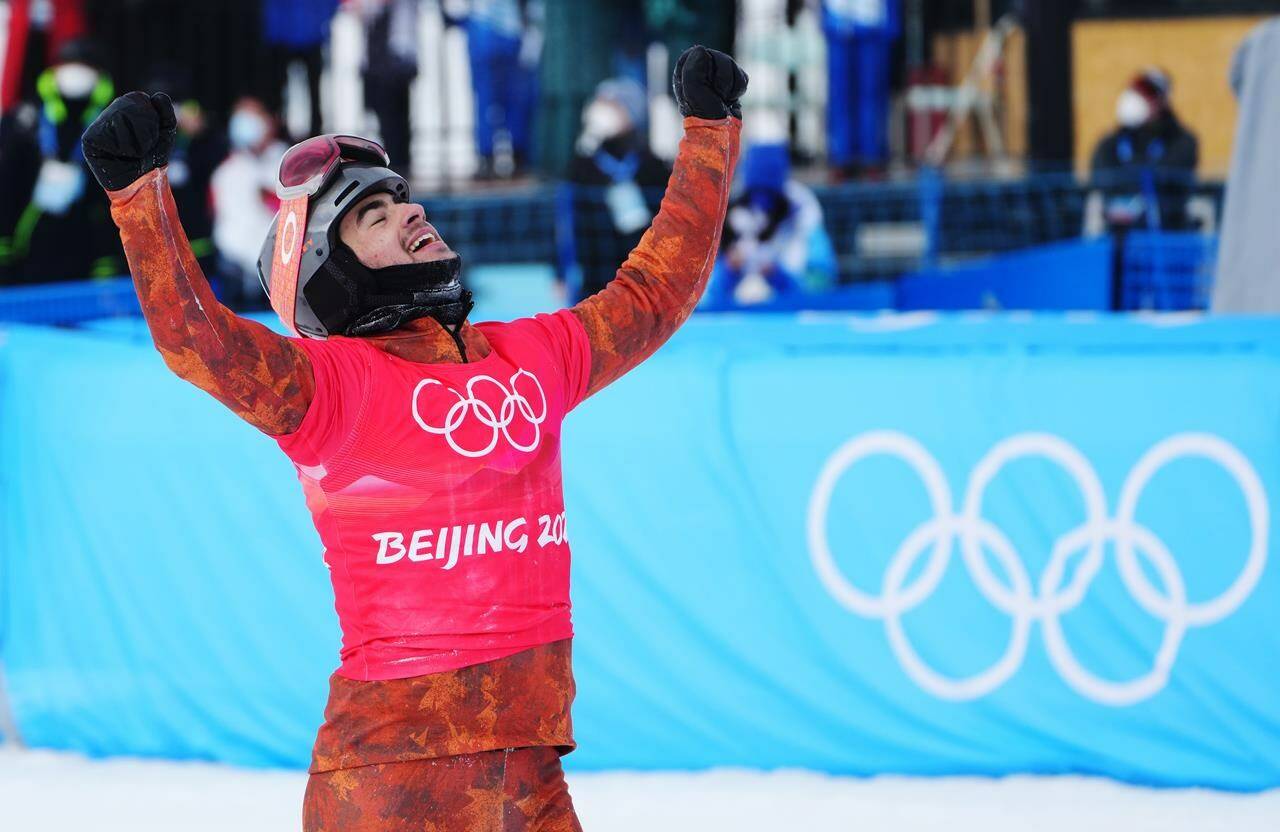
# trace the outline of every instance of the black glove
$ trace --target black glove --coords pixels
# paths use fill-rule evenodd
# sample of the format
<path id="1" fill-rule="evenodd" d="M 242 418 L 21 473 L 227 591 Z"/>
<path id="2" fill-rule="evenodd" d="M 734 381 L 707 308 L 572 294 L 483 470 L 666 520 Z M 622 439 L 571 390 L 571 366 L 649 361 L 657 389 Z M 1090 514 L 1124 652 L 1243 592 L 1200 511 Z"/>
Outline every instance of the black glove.
<path id="1" fill-rule="evenodd" d="M 673 91 L 681 115 L 714 120 L 731 116 L 741 119 L 741 106 L 739 100 L 747 88 L 748 77 L 732 58 L 724 53 L 701 46 L 694 46 L 685 50 L 676 62 L 673 77 Z"/>
<path id="2" fill-rule="evenodd" d="M 176 116 L 170 98 L 163 93 L 150 94 L 134 91 L 117 98 L 91 123 L 82 136 L 82 143 L 85 160 L 101 186 L 110 192 L 124 188 L 149 171 L 167 164 L 176 134 Z"/>

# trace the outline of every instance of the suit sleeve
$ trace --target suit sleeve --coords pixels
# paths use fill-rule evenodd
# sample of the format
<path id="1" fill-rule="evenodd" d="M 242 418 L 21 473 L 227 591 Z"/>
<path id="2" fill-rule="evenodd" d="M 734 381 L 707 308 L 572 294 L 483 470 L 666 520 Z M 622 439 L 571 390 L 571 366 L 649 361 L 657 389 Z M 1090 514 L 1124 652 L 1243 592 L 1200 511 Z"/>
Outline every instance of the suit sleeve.
<path id="1" fill-rule="evenodd" d="M 591 395 L 629 371 L 655 352 L 688 318 L 704 292 L 718 250 L 739 143 L 741 122 L 734 118 L 711 120 L 689 117 L 684 120 L 685 131 L 661 207 L 652 224 L 612 280 L 602 291 L 576 305 L 570 310 L 581 322 L 590 346 L 590 373 L 586 395 Z"/>
<path id="2" fill-rule="evenodd" d="M 216 299 L 200 268 L 181 225 L 164 167 L 149 172 L 125 188 L 109 193 L 112 217 L 118 227 L 141 307 L 156 346 L 168 367 L 178 376 L 205 390 L 242 418 L 270 435 L 289 434 L 301 424 L 312 398 L 314 383 L 307 354 L 291 339 L 273 332 L 259 323 L 236 316 Z"/>

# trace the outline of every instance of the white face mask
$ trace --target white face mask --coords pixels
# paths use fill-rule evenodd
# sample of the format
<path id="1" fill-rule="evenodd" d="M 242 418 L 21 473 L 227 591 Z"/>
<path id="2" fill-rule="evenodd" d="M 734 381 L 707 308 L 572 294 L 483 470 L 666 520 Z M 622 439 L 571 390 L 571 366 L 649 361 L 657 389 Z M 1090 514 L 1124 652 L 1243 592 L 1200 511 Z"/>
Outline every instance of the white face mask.
<path id="1" fill-rule="evenodd" d="M 1116 119 L 1122 127 L 1134 128 L 1148 121 L 1152 115 L 1152 109 L 1148 100 L 1139 93 L 1131 89 L 1126 89 L 1118 98 L 1116 109 Z"/>
<path id="2" fill-rule="evenodd" d="M 267 135 L 268 126 L 263 118 L 252 112 L 242 110 L 234 113 L 229 123 L 228 132 L 231 144 L 238 149 L 250 149 L 259 144 Z"/>
<path id="3" fill-rule="evenodd" d="M 631 126 L 629 120 L 619 105 L 606 101 L 596 100 L 589 105 L 583 115 L 583 130 L 586 135 L 600 141 L 607 140 L 623 133 Z"/>
<path id="4" fill-rule="evenodd" d="M 47 213 L 58 215 L 64 214 L 75 200 L 83 193 L 84 185 L 83 171 L 79 165 L 50 159 L 44 162 L 39 172 L 33 196 L 33 202 Z"/>
<path id="5" fill-rule="evenodd" d="M 54 71 L 54 79 L 59 92 L 65 99 L 82 99 L 88 97 L 99 80 L 98 72 L 85 64 L 75 63 L 68 63 L 57 67 Z"/>

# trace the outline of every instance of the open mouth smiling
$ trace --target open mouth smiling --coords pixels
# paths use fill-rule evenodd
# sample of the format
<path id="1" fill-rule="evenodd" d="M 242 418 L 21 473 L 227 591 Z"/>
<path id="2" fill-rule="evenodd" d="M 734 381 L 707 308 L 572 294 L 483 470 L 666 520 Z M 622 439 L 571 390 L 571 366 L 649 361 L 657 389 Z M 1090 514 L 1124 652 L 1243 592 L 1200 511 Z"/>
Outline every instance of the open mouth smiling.
<path id="1" fill-rule="evenodd" d="M 412 240 L 407 247 L 410 253 L 414 253 L 421 249 L 441 241 L 433 231 L 424 231 Z"/>

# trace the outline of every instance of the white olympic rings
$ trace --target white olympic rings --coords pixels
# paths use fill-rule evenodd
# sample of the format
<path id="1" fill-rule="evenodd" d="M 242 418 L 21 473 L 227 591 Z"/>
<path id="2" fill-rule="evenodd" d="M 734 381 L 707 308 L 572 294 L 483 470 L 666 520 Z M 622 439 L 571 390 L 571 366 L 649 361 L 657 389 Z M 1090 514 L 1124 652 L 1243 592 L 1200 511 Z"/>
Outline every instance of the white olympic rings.
<path id="1" fill-rule="evenodd" d="M 412 413 L 417 424 L 428 433 L 444 436 L 451 448 L 461 455 L 472 458 L 484 457 L 495 448 L 500 436 L 505 436 L 509 444 L 517 450 L 528 452 L 536 449 L 540 440 L 540 426 L 547 416 L 547 402 L 541 384 L 533 374 L 523 369 L 518 369 L 509 379 L 510 390 L 500 382 L 488 375 L 476 375 L 466 383 L 466 396 L 434 379 L 423 379 L 415 387 L 412 399 Z M 439 386 L 458 398 L 449 408 L 440 425 L 429 424 L 419 411 L 419 394 L 432 385 Z M 477 450 L 463 447 L 454 437 L 454 432 L 463 425 L 469 413 L 473 413 L 478 421 L 492 431 L 486 446 Z M 517 414 L 533 427 L 532 439 L 522 443 L 508 430 Z M 476 395 L 476 387 L 481 384 L 491 385 L 501 393 L 502 401 L 495 409 Z M 541 404 L 537 413 L 527 397 L 520 392 L 518 382 L 523 377 L 531 380 Z"/>
<path id="2" fill-rule="evenodd" d="M 1008 680 L 1022 664 L 1033 623 L 1040 621 L 1048 657 L 1063 680 L 1080 694 L 1103 704 L 1118 706 L 1145 700 L 1165 686 L 1186 629 L 1211 624 L 1234 612 L 1252 592 L 1266 565 L 1269 519 L 1267 496 L 1257 472 L 1239 450 L 1216 435 L 1184 432 L 1162 440 L 1144 454 L 1123 483 L 1115 518 L 1108 517 L 1104 488 L 1092 466 L 1078 450 L 1059 437 L 1044 433 L 1024 433 L 1002 440 L 981 459 L 971 474 L 960 514 L 954 513 L 950 488 L 938 462 L 917 440 L 896 431 L 873 431 L 848 440 L 825 463 L 810 498 L 807 525 L 810 558 L 821 581 L 838 603 L 862 617 L 883 619 L 891 647 L 907 674 L 923 689 L 940 698 L 963 701 L 987 695 Z M 1135 519 L 1139 497 L 1155 473 L 1173 460 L 1185 457 L 1201 457 L 1217 463 L 1234 479 L 1245 499 L 1251 542 L 1242 570 L 1227 589 L 1209 601 L 1189 602 L 1181 571 L 1165 544 Z M 859 461 L 874 455 L 895 456 L 910 465 L 924 484 L 934 516 L 907 536 L 888 564 L 879 596 L 855 587 L 838 568 L 827 539 L 827 518 L 834 489 L 845 472 Z M 967 572 L 986 601 L 1012 619 L 1012 633 L 1005 652 L 992 666 L 968 678 L 950 678 L 929 667 L 911 645 L 902 624 L 902 616 L 925 601 L 942 581 L 956 540 Z M 1006 464 L 1023 457 L 1043 457 L 1057 464 L 1073 478 L 1083 497 L 1085 522 L 1058 538 L 1051 549 L 1049 561 L 1036 586 L 1010 540 L 981 514 L 984 490 Z M 1101 678 L 1084 668 L 1067 644 L 1060 617 L 1080 605 L 1104 561 L 1107 541 L 1113 542 L 1119 575 L 1129 593 L 1144 610 L 1164 624 L 1164 633 L 1150 672 L 1122 683 Z M 1163 591 L 1152 584 L 1137 560 L 1141 551 L 1163 583 Z M 1009 584 L 1001 581 L 989 567 L 985 551 L 999 560 Z M 1063 586 L 1069 560 L 1078 552 L 1085 553 L 1068 584 Z M 914 581 L 907 580 L 918 560 L 933 547 Z"/>
<path id="3" fill-rule="evenodd" d="M 281 260 L 284 265 L 289 265 L 294 254 L 294 249 L 297 244 L 297 239 L 299 232 L 299 221 L 296 210 L 290 210 L 285 219 L 280 232 L 281 240 Z"/>

